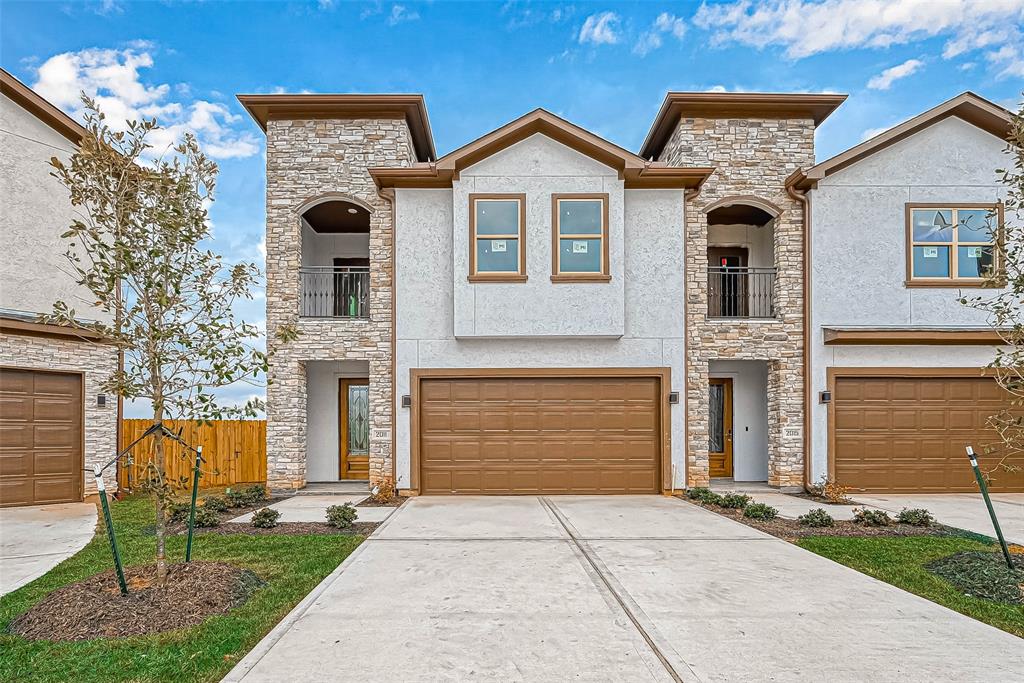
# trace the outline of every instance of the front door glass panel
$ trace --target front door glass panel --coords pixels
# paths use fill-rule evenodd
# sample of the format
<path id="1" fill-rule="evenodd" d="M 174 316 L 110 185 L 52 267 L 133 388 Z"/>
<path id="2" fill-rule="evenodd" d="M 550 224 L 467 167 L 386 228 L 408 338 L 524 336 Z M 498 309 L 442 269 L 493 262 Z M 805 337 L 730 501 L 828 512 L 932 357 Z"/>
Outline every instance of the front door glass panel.
<path id="1" fill-rule="evenodd" d="M 349 385 L 348 390 L 348 423 L 347 427 L 348 437 L 348 455 L 368 455 L 368 385 Z"/>
<path id="2" fill-rule="evenodd" d="M 709 384 L 709 390 L 710 408 L 709 452 L 716 453 L 722 453 L 725 449 L 725 427 L 724 423 L 725 413 L 725 384 Z"/>

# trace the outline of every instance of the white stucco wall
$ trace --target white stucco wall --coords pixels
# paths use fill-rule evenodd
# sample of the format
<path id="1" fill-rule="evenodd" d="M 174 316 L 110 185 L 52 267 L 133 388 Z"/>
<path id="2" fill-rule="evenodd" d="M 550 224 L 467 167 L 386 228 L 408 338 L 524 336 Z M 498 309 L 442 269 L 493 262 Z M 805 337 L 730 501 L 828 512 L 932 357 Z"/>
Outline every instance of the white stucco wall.
<path id="1" fill-rule="evenodd" d="M 729 225 L 712 225 L 708 227 L 708 248 L 723 247 L 742 247 L 748 250 L 748 267 L 774 267 L 774 232 L 771 224 L 764 226 L 758 226 L 737 224 Z"/>
<path id="2" fill-rule="evenodd" d="M 368 377 L 369 365 L 367 361 L 307 361 L 305 365 L 307 378 L 307 482 L 337 481 L 339 477 L 339 422 L 338 379 L 344 377 L 363 378 Z"/>
<path id="3" fill-rule="evenodd" d="M 55 156 L 66 161 L 75 150 L 72 143 L 7 97 L 0 94 L 0 234 L 2 241 L 0 252 L 0 307 L 29 313 L 51 312 L 56 301 L 64 300 L 84 318 L 98 317 L 88 304 L 89 300 L 76 286 L 63 256 L 66 245 L 60 237 L 76 217 L 65 189 L 50 174 L 49 159 Z"/>
<path id="4" fill-rule="evenodd" d="M 961 291 L 969 296 L 982 290 L 906 288 L 905 204 L 909 202 L 997 202 L 1006 192 L 994 171 L 1006 163 L 1003 141 L 960 119 L 948 118 L 824 179 L 811 192 L 812 229 L 811 244 L 812 300 L 811 312 L 812 482 L 824 475 L 827 467 L 827 407 L 817 402 L 818 393 L 826 388 L 826 368 L 850 366 L 979 367 L 988 363 L 994 353 L 992 347 L 855 346 L 827 347 L 822 343 L 824 327 L 984 327 L 986 316 L 957 302 Z"/>
<path id="5" fill-rule="evenodd" d="M 731 378 L 733 382 L 733 477 L 735 481 L 768 481 L 768 462 L 767 361 L 710 361 L 709 378 Z"/>
<path id="6" fill-rule="evenodd" d="M 623 336 L 624 330 L 623 234 L 624 230 L 623 183 L 617 178 L 617 171 L 538 133 L 461 171 L 452 188 L 453 212 L 452 237 L 455 331 L 457 337 L 538 337 Z M 608 193 L 610 282 L 551 283 L 552 216 L 551 195 L 555 193 Z M 473 193 L 526 193 L 527 282 L 505 283 L 469 282 L 469 195 Z"/>
<path id="7" fill-rule="evenodd" d="M 369 258 L 369 233 L 332 233 L 320 234 L 313 230 L 306 221 L 302 218 L 301 257 L 301 266 L 334 266 L 333 258 Z"/>
<path id="8" fill-rule="evenodd" d="M 670 367 L 674 391 L 683 393 L 684 267 L 683 199 L 681 190 L 631 190 L 623 192 L 617 178 L 599 175 L 576 178 L 572 173 L 594 173 L 593 161 L 551 149 L 552 141 L 529 139 L 538 144 L 525 146 L 538 156 L 496 155 L 473 168 L 493 175 L 475 175 L 476 191 L 529 192 L 528 203 L 546 220 L 550 213 L 550 192 L 592 191 L 601 186 L 611 193 L 619 183 L 621 199 L 611 201 L 620 218 L 620 229 L 611 229 L 612 284 L 572 285 L 592 292 L 584 305 L 567 285 L 550 283 L 550 226 L 529 231 L 530 287 L 514 284 L 467 289 L 468 255 L 466 216 L 468 191 L 399 189 L 396 193 L 396 456 L 398 487 L 410 486 L 410 409 L 400 407 L 401 395 L 409 394 L 411 368 L 521 368 Z M 671 449 L 678 487 L 684 482 L 684 405 L 670 405 Z M 508 320 L 475 316 L 473 298 L 485 296 L 504 303 Z M 456 335 L 457 326 L 476 319 L 476 332 L 507 335 L 498 339 Z M 594 298 L 616 309 L 621 320 L 612 327 L 613 315 L 595 310 Z M 512 180 L 524 165 L 534 171 L 519 184 Z M 595 339 L 618 329 L 620 334 Z"/>

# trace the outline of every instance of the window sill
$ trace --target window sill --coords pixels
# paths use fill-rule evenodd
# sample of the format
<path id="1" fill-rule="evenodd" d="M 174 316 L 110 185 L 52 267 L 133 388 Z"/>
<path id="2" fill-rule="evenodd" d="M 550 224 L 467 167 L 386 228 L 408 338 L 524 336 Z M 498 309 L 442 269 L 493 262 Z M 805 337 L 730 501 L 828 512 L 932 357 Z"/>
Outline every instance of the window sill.
<path id="1" fill-rule="evenodd" d="M 610 275 L 602 274 L 556 274 L 549 277 L 553 283 L 582 283 L 605 282 L 610 282 L 612 278 Z"/>
<path id="2" fill-rule="evenodd" d="M 475 283 L 517 283 L 528 281 L 528 276 L 524 275 L 502 274 L 478 274 L 468 276 L 467 281 Z"/>
<path id="3" fill-rule="evenodd" d="M 956 289 L 998 289 L 1004 287 L 1005 284 L 996 283 L 971 279 L 946 279 L 944 280 L 908 280 L 904 282 L 904 288 L 933 288 Z"/>

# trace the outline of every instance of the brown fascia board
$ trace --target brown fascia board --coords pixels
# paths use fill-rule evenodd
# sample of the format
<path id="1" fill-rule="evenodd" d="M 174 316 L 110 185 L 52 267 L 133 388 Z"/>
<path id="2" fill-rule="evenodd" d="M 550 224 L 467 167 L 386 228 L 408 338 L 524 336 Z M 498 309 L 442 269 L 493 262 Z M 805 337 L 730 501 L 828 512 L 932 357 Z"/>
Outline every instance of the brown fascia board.
<path id="1" fill-rule="evenodd" d="M 418 160 L 426 162 L 437 158 L 424 98 L 419 94 L 238 94 L 237 98 L 265 133 L 268 120 L 275 119 L 360 118 L 404 118 L 408 125 Z"/>
<path id="2" fill-rule="evenodd" d="M 50 324 L 26 319 L 0 315 L 0 332 L 18 335 L 51 337 L 62 338 L 100 343 L 111 343 L 111 340 L 91 328 L 82 328 Z"/>
<path id="3" fill-rule="evenodd" d="M 845 328 L 824 327 L 823 332 L 823 344 L 829 345 L 1002 345 L 1007 343 L 1005 335 L 1012 334 L 1010 330 L 1001 331 L 991 328 Z"/>
<path id="4" fill-rule="evenodd" d="M 6 96 L 71 142 L 78 145 L 87 133 L 86 129 L 54 105 L 46 100 L 7 71 L 0 67 L 0 92 Z"/>
<path id="5" fill-rule="evenodd" d="M 680 118 L 708 118 L 713 119 L 732 118 L 773 119 L 811 119 L 816 127 L 848 98 L 845 94 L 752 93 L 672 92 L 668 92 L 641 149 L 640 156 L 646 159 L 656 158 L 662 151 Z"/>
<path id="6" fill-rule="evenodd" d="M 1013 113 L 973 92 L 967 91 L 844 152 L 818 164 L 805 171 L 801 170 L 791 175 L 786 184 L 802 190 L 812 189 L 818 181 L 951 116 L 957 117 L 1005 141 L 1012 131 Z"/>
<path id="7" fill-rule="evenodd" d="M 378 168 L 369 170 L 379 188 L 394 187 L 450 187 L 452 181 L 458 179 L 460 171 L 539 132 L 583 154 L 617 170 L 627 189 L 648 188 L 652 189 L 699 188 L 715 169 L 706 167 L 673 167 L 660 163 L 648 163 L 636 155 L 584 129 L 542 109 L 537 109 L 471 142 L 442 157 L 434 164 L 418 164 L 404 168 Z"/>

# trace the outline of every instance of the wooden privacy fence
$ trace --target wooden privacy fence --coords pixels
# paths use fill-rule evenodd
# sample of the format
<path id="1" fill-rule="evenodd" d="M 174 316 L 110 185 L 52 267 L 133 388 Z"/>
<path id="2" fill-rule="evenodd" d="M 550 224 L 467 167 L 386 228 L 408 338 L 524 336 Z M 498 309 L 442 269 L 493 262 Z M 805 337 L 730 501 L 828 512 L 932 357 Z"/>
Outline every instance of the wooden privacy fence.
<path id="1" fill-rule="evenodd" d="M 202 446 L 204 461 L 199 487 L 222 486 L 266 481 L 266 420 L 222 420 L 205 423 L 188 420 L 164 422 L 166 426 L 176 433 L 182 428 L 181 438 L 193 446 Z M 133 465 L 122 464 L 118 474 L 120 487 L 130 488 L 145 474 L 146 465 L 152 460 L 153 438 L 149 437 L 138 444 L 132 451 Z M 169 481 L 183 476 L 190 478 L 194 458 L 178 443 L 165 438 L 165 468 Z M 124 419 L 122 423 L 122 449 L 140 436 L 153 423 L 149 419 Z"/>

